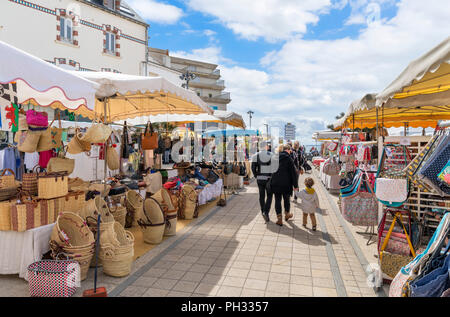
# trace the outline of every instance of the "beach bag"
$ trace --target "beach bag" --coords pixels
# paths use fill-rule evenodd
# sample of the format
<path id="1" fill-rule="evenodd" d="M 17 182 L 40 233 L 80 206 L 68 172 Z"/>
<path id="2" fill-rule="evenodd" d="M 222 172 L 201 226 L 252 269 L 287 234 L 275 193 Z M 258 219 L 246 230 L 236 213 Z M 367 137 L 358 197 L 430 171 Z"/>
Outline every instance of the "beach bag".
<path id="1" fill-rule="evenodd" d="M 29 286 L 29 293 L 31 297 L 72 297 L 76 292 L 77 286 L 80 279 L 80 266 L 77 261 L 68 259 L 64 260 L 59 260 L 60 255 L 58 255 L 56 260 L 44 260 L 35 262 L 28 266 L 27 270 L 27 274 Z"/>
<path id="2" fill-rule="evenodd" d="M 85 134 L 81 139 L 81 141 L 92 144 L 96 144 L 100 143 L 101 144 L 105 143 L 111 135 L 112 131 L 111 127 L 102 123 L 98 123 L 96 124 L 92 124 L 92 126 L 88 128 L 88 129 Z"/>
<path id="3" fill-rule="evenodd" d="M 147 174 L 144 178 L 144 180 L 147 186 L 146 189 L 147 193 L 154 194 L 160 190 L 163 186 L 162 181 L 162 176 L 160 172 L 156 172 L 158 173 L 153 173 Z"/>
<path id="4" fill-rule="evenodd" d="M 394 217 L 394 219 L 384 240 L 383 243 L 379 249 L 379 261 L 382 272 L 386 275 L 391 279 L 394 279 L 402 267 L 403 267 L 410 263 L 417 256 L 411 242 L 409 235 L 404 225 L 401 220 L 402 216 L 401 212 L 396 211 Z M 387 252 L 386 248 L 390 239 L 392 235 L 393 230 L 397 221 L 401 224 L 402 228 L 407 240 L 412 256 L 407 255 L 403 255 Z"/>
<path id="5" fill-rule="evenodd" d="M 113 145 L 109 144 L 106 149 L 106 157 L 107 165 L 110 170 L 118 170 L 120 167 L 120 158 L 118 153 Z"/>
<path id="6" fill-rule="evenodd" d="M 87 141 L 83 140 L 83 136 L 80 131 L 79 128 L 76 128 L 74 137 L 71 140 L 68 145 L 67 152 L 71 154 L 78 154 L 83 152 L 87 152 L 91 150 L 91 143 Z"/>
<path id="7" fill-rule="evenodd" d="M 24 131 L 29 129 L 26 118 L 26 114 L 22 113 L 19 112 L 18 130 L 20 131 Z"/>
<path id="8" fill-rule="evenodd" d="M 48 224 L 48 213 L 41 209 L 40 205 L 37 201 L 32 199 L 29 193 L 19 192 L 17 199 L 17 203 L 11 205 L 11 227 L 12 231 L 22 232 L 42 226 Z M 26 200 L 22 197 L 28 194 L 28 199 Z"/>
<path id="9" fill-rule="evenodd" d="M 373 226 L 378 224 L 378 203 L 374 193 L 368 180 L 368 175 L 366 179 L 362 178 L 359 182 L 357 189 L 355 193 L 346 197 L 342 197 L 341 202 L 342 214 L 344 218 L 349 222 L 356 226 Z M 364 181 L 369 192 L 361 192 L 361 186 Z"/>
<path id="10" fill-rule="evenodd" d="M 0 189 L 4 189 L 16 187 L 15 172 L 8 168 L 6 169 L 1 170 L 0 177 Z M 7 172 L 11 173 L 8 175 L 6 175 Z"/>
<path id="11" fill-rule="evenodd" d="M 144 201 L 144 208 L 143 219 L 138 220 L 138 223 L 142 230 L 144 238 L 144 242 L 150 244 L 158 244 L 162 242 L 163 237 L 166 225 L 166 221 L 162 207 L 156 199 L 150 197 Z"/>
<path id="12" fill-rule="evenodd" d="M 49 162 L 47 166 L 47 171 L 50 173 L 66 172 L 68 175 L 72 174 L 75 166 L 75 160 L 73 159 L 66 158 L 65 152 L 63 148 L 58 154 L 58 157 L 54 157 L 49 160 Z"/>
<path id="13" fill-rule="evenodd" d="M 48 127 L 48 114 L 45 112 L 38 112 L 34 110 L 28 110 L 26 113 L 26 118 L 27 124 L 32 126 L 39 127 Z"/>
<path id="14" fill-rule="evenodd" d="M 142 141 L 141 139 L 142 145 L 142 149 L 145 150 L 153 150 L 158 148 L 158 135 L 157 133 L 153 131 L 153 126 L 152 128 L 151 122 L 148 122 L 144 133 L 142 136 Z"/>
<path id="15" fill-rule="evenodd" d="M 41 169 L 40 170 L 43 176 L 46 170 L 39 167 L 41 166 L 37 165 L 32 169 L 32 172 L 23 174 L 22 181 L 22 190 L 31 194 L 32 195 L 37 195 L 38 191 L 38 180 L 37 180 L 39 172 L 37 172 L 37 169 Z"/>
<path id="16" fill-rule="evenodd" d="M 160 204 L 165 214 L 166 222 L 166 227 L 164 232 L 164 236 L 172 236 L 176 235 L 177 217 L 178 207 L 175 202 L 170 195 L 168 190 L 163 188 L 153 195 L 152 198 L 156 199 Z"/>
<path id="17" fill-rule="evenodd" d="M 408 256 L 410 255 L 410 248 L 408 243 L 407 238 L 405 233 L 396 232 L 392 231 L 391 236 L 385 248 L 386 252 Z M 385 229 L 386 220 L 387 218 L 387 213 L 391 212 L 388 208 L 384 213 L 378 229 L 378 250 L 380 250 L 387 236 L 389 231 Z M 408 220 L 409 228 L 411 228 L 411 213 L 407 210 L 399 210 L 402 214 L 406 214 L 408 216 Z"/>
<path id="18" fill-rule="evenodd" d="M 133 190 L 129 190 L 126 194 L 125 203 L 126 209 L 127 207 L 126 228 L 128 228 L 138 226 L 138 220 L 142 218 L 143 210 L 144 199 L 137 192 Z"/>
<path id="19" fill-rule="evenodd" d="M 62 145 L 62 135 L 63 131 L 59 114 L 58 112 L 57 117 L 59 123 L 59 127 L 58 128 L 54 127 L 52 127 L 53 123 L 56 119 L 56 118 L 51 122 L 49 126 L 46 130 L 42 132 L 37 146 L 37 152 L 41 152 L 50 150 L 56 148 L 54 149 L 61 147 Z"/>
<path id="20" fill-rule="evenodd" d="M 38 197 L 41 199 L 49 199 L 61 197 L 68 195 L 68 177 L 67 173 L 60 172 L 58 173 L 46 173 L 42 175 L 38 175 Z"/>
<path id="21" fill-rule="evenodd" d="M 18 151 L 28 153 L 32 153 L 36 152 L 37 146 L 39 142 L 42 131 L 36 131 L 29 130 L 25 131 L 20 131 L 16 133 L 16 137 L 17 137 L 16 143 L 18 144 Z"/>
<path id="22" fill-rule="evenodd" d="M 182 187 L 181 194 L 180 211 L 179 215 L 181 215 L 180 219 L 192 220 L 192 219 L 197 217 L 198 210 L 197 207 L 198 194 L 193 186 L 186 184 Z"/>
<path id="23" fill-rule="evenodd" d="M 327 149 L 331 152 L 332 152 L 336 151 L 338 147 L 338 143 L 336 142 L 332 142 L 328 144 Z"/>
<path id="24" fill-rule="evenodd" d="M 334 176 L 339 174 L 341 170 L 340 166 L 335 157 L 333 157 L 324 162 L 323 173 L 327 175 Z"/>
<path id="25" fill-rule="evenodd" d="M 406 146 L 389 144 L 384 147 L 382 156 L 377 173 L 375 187 L 377 198 L 383 205 L 390 207 L 400 207 L 407 201 L 409 194 L 409 183 L 406 177 L 406 168 L 411 160 L 410 154 Z"/>
<path id="26" fill-rule="evenodd" d="M 71 212 L 80 215 L 80 211 L 82 211 L 85 207 L 86 203 L 85 198 L 85 192 L 81 191 L 79 192 L 71 192 L 69 193 L 62 199 L 63 203 L 62 211 L 65 212 Z"/>

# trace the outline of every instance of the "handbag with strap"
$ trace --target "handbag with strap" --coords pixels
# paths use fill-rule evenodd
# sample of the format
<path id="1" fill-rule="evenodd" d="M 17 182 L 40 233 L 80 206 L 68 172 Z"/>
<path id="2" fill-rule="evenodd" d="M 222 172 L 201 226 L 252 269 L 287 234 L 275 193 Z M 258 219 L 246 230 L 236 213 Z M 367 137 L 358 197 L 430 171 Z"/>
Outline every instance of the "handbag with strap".
<path id="1" fill-rule="evenodd" d="M 112 145 L 112 141 L 110 137 L 107 143 L 108 143 L 106 149 L 106 159 L 107 165 L 110 170 L 118 170 L 120 167 L 120 158 L 114 145 Z"/>
<path id="2" fill-rule="evenodd" d="M 148 122 L 144 133 L 142 136 L 142 149 L 145 150 L 153 150 L 158 148 L 158 133 L 154 132 L 153 129 L 151 122 Z"/>
<path id="3" fill-rule="evenodd" d="M 409 183 L 407 179 L 405 170 L 411 159 L 408 149 L 404 146 L 391 144 L 384 147 L 382 156 L 377 173 L 375 186 L 375 190 L 377 198 L 381 203 L 389 207 L 401 207 L 407 200 L 409 196 Z"/>
<path id="4" fill-rule="evenodd" d="M 31 194 L 32 195 L 37 195 L 38 191 L 38 174 L 41 173 L 41 175 L 44 175 L 45 169 L 39 167 L 41 166 L 37 165 L 32 169 L 32 172 L 23 174 L 22 181 L 22 190 Z M 40 172 L 37 171 L 37 169 L 40 169 Z"/>
<path id="5" fill-rule="evenodd" d="M 48 114 L 45 112 L 38 112 L 34 110 L 31 109 L 26 112 L 26 120 L 28 125 L 39 127 L 47 127 L 48 125 Z"/>
<path id="6" fill-rule="evenodd" d="M 365 179 L 362 175 L 357 188 L 356 193 L 346 197 L 342 197 L 341 202 L 342 214 L 344 218 L 349 222 L 356 226 L 373 226 L 378 224 L 378 203 L 374 193 L 370 184 L 368 180 L 368 177 L 365 173 L 366 177 Z M 364 181 L 368 192 L 361 192 L 361 186 Z"/>
<path id="7" fill-rule="evenodd" d="M 333 158 L 329 158 L 324 164 L 323 171 L 324 174 L 331 176 L 339 175 L 341 168 L 335 157 L 331 157 Z"/>
<path id="8" fill-rule="evenodd" d="M 328 144 L 327 149 L 331 152 L 332 152 L 336 151 L 338 147 L 338 143 L 336 142 L 332 142 Z"/>
<path id="9" fill-rule="evenodd" d="M 66 153 L 65 148 L 61 150 L 60 150 L 57 157 L 54 157 L 50 159 L 48 164 L 47 167 L 47 171 L 50 173 L 67 172 L 69 176 L 71 173 L 72 175 L 75 165 L 75 160 L 73 159 L 66 158 Z"/>
<path id="10" fill-rule="evenodd" d="M 410 256 L 410 248 L 405 233 L 403 233 L 392 231 L 391 236 L 385 249 L 385 251 L 395 254 L 398 254 L 406 256 Z M 378 250 L 380 250 L 388 234 L 388 230 L 385 229 L 386 220 L 387 218 L 387 214 L 392 211 L 388 209 L 384 213 L 378 229 Z M 411 228 L 411 213 L 407 210 L 397 210 L 393 212 L 399 212 L 408 216 L 408 227 Z"/>
<path id="11" fill-rule="evenodd" d="M 402 221 L 402 213 L 398 211 L 391 211 L 391 213 L 396 213 L 392 216 L 394 218 L 387 234 L 379 251 L 379 259 L 380 265 L 382 272 L 392 279 L 397 275 L 400 269 L 412 261 L 416 256 L 416 254 L 411 241 L 408 233 Z M 396 223 L 398 220 L 401 225 L 404 233 L 408 243 L 412 256 L 408 256 L 387 252 L 386 248 L 391 237 Z"/>

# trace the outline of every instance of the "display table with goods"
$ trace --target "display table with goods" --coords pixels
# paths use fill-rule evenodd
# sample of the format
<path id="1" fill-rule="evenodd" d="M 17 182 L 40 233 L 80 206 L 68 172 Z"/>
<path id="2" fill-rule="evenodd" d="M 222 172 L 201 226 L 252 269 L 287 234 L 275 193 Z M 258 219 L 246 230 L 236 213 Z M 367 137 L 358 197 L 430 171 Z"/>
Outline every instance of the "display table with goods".
<path id="1" fill-rule="evenodd" d="M 340 168 L 335 170 L 336 171 L 332 172 L 328 171 L 325 167 L 327 166 L 326 161 L 324 161 L 320 163 L 319 174 L 319 176 L 322 182 L 328 190 L 338 190 L 341 188 L 340 184 L 341 178 L 339 174 L 340 170 Z"/>

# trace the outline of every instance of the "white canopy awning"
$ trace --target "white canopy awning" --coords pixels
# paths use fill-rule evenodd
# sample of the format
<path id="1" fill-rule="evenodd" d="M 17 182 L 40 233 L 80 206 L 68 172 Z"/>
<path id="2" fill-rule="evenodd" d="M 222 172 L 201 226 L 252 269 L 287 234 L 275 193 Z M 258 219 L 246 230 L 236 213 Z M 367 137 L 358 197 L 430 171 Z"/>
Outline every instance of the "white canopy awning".
<path id="1" fill-rule="evenodd" d="M 0 56 L 3 60 L 0 64 L 0 83 L 6 86 L 7 84 L 16 83 L 17 95 L 17 103 L 29 103 L 45 107 L 52 106 L 53 108 L 66 109 L 77 112 L 77 114 L 86 115 L 89 111 L 94 109 L 95 101 L 95 93 L 98 85 L 95 83 L 80 77 L 70 72 L 57 67 L 36 57 L 5 43 L 0 41 Z"/>
<path id="2" fill-rule="evenodd" d="M 182 88 L 161 77 L 149 77 L 120 74 L 104 72 L 79 72 L 78 74 L 83 77 L 99 84 L 100 86 L 96 93 L 97 99 L 102 99 L 108 96 L 107 107 L 107 116 L 108 122 L 115 122 L 121 120 L 127 120 L 144 116 L 166 114 L 202 114 L 200 113 L 212 114 L 213 112 L 203 100 L 193 91 Z M 103 115 L 104 109 L 104 105 L 102 101 L 97 100 L 95 112 L 98 116 Z"/>

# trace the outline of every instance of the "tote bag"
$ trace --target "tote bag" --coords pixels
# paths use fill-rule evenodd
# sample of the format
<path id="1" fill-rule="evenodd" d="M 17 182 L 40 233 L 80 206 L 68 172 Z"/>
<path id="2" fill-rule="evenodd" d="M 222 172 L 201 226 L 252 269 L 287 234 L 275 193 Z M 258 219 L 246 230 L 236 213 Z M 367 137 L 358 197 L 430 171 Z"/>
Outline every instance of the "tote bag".
<path id="1" fill-rule="evenodd" d="M 158 148 L 158 135 L 155 131 L 154 133 L 151 123 L 152 122 L 148 122 L 144 133 L 142 136 L 142 149 L 145 150 L 153 150 Z"/>

